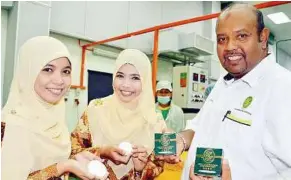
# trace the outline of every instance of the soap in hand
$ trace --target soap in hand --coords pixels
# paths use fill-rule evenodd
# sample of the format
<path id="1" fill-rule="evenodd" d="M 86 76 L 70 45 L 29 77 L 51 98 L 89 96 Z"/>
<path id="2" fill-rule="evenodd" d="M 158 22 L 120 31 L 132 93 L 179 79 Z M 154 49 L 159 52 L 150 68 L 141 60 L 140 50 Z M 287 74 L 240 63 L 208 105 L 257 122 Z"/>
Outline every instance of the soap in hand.
<path id="1" fill-rule="evenodd" d="M 95 160 L 91 161 L 88 165 L 88 171 L 99 179 L 101 180 L 105 180 L 108 176 L 109 174 L 104 164 L 101 162 L 97 160 Z"/>
<path id="2" fill-rule="evenodd" d="M 126 155 L 125 153 L 126 156 L 130 154 L 131 153 L 133 149 L 131 144 L 128 142 L 123 142 L 119 144 L 119 148 L 125 151 Z"/>

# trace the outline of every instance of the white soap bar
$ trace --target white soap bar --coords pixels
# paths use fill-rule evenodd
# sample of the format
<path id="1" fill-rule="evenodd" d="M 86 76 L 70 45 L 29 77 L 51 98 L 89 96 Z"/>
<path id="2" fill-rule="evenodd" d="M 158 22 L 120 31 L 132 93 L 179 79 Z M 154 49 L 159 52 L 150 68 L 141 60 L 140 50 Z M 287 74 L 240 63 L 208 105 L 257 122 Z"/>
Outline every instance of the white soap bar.
<path id="1" fill-rule="evenodd" d="M 102 179 L 106 179 L 108 175 L 107 169 L 106 169 L 105 165 L 101 162 L 97 160 L 95 160 L 91 161 L 88 165 L 88 171 L 92 174 L 98 178 Z"/>
<path id="2" fill-rule="evenodd" d="M 119 148 L 125 151 L 126 155 L 129 155 L 132 151 L 132 145 L 128 142 L 123 142 L 119 144 Z"/>

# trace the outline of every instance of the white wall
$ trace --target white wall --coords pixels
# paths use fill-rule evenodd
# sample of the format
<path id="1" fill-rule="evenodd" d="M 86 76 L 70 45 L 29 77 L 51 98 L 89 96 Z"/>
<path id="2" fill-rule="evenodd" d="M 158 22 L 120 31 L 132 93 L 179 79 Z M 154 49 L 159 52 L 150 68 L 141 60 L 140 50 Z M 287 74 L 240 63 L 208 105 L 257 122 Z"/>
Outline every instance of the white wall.
<path id="1" fill-rule="evenodd" d="M 107 2 L 102 1 L 94 2 L 68 2 L 52 1 L 51 20 L 51 30 L 71 35 L 77 37 L 82 37 L 91 40 L 101 40 L 150 27 L 161 24 L 203 15 L 203 2 L 138 2 L 140 1 L 132 2 L 133 1 Z M 135 47 L 147 52 L 151 51 L 151 44 L 148 42 L 153 40 L 153 33 L 152 33 L 135 38 L 127 39 L 109 43 L 110 44 L 124 48 L 131 47 Z M 196 23 L 176 28 L 180 31 L 187 32 L 196 32 L 199 34 L 203 33 L 201 23 Z"/>
<path id="2" fill-rule="evenodd" d="M 5 62 L 6 46 L 7 27 L 8 15 L 8 11 L 3 9 L 1 9 L 1 97 L 3 97 L 3 90 L 4 76 Z"/>
<path id="3" fill-rule="evenodd" d="M 24 42 L 33 37 L 43 35 L 49 35 L 50 15 L 50 1 L 45 3 L 34 1 L 13 1 L 13 6 L 8 10 L 7 30 L 6 41 L 5 58 L 1 61 L 5 61 L 4 66 L 5 71 L 4 74 L 4 78 L 3 91 L 1 99 L 2 105 L 6 103 L 10 90 L 10 86 L 16 66 L 18 62 L 17 54 L 19 49 L 23 44 Z"/>
<path id="4" fill-rule="evenodd" d="M 173 64 L 171 62 L 162 60 L 159 60 L 158 63 L 157 77 L 157 81 L 162 80 L 167 80 L 171 82 L 172 82 L 173 70 Z"/>
<path id="5" fill-rule="evenodd" d="M 7 22 L 6 41 L 5 46 L 6 44 L 5 50 L 5 59 L 0 60 L 4 63 L 4 67 L 5 71 L 3 73 L 3 84 L 1 102 L 3 107 L 7 100 L 9 91 L 10 89 L 10 83 L 12 79 L 13 75 L 14 68 L 15 54 L 16 40 L 17 24 L 18 4 L 16 4 L 13 8 L 8 11 Z M 10 48 L 6 48 L 6 47 L 8 47 Z"/>

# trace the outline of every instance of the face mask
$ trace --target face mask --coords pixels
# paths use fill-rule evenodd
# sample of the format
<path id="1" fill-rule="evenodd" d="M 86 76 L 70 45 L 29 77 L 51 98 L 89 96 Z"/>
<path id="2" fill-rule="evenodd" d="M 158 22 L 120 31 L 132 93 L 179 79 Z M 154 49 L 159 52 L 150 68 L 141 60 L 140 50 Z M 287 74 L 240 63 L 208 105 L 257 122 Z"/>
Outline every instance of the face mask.
<path id="1" fill-rule="evenodd" d="M 170 101 L 170 97 L 168 96 L 158 96 L 157 99 L 159 103 L 164 105 L 169 103 Z"/>

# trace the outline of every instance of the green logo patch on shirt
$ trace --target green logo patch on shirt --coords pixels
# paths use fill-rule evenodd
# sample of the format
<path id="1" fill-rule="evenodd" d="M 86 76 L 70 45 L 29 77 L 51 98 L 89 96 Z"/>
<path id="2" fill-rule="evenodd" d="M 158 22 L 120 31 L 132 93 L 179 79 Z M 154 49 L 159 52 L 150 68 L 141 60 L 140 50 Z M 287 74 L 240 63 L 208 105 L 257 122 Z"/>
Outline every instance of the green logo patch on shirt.
<path id="1" fill-rule="evenodd" d="M 250 96 L 246 98 L 243 104 L 243 108 L 245 108 L 249 107 L 253 100 L 253 98 L 254 97 Z"/>

